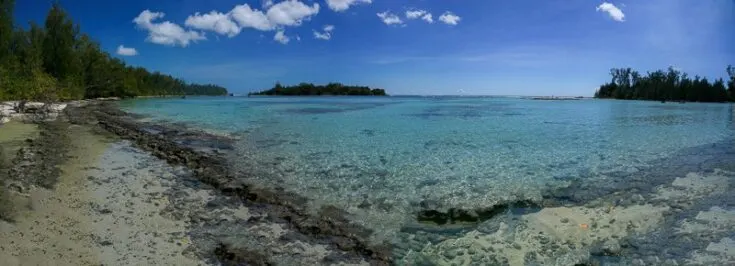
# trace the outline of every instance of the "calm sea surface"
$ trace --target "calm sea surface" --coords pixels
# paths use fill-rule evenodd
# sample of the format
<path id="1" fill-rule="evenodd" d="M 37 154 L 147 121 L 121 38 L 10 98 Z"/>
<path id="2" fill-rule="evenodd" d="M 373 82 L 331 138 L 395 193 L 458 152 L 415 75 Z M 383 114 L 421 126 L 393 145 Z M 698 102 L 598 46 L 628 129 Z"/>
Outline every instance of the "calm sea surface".
<path id="1" fill-rule="evenodd" d="M 229 134 L 239 138 L 237 150 L 230 160 L 232 164 L 255 175 L 262 183 L 283 185 L 313 199 L 316 204 L 337 204 L 352 213 L 358 221 L 378 231 L 377 238 L 394 238 L 400 228 L 411 221 L 422 202 L 432 202 L 443 207 L 475 208 L 512 200 L 540 198 L 542 191 L 567 185 L 573 180 L 602 178 L 613 172 L 635 173 L 684 149 L 704 146 L 731 139 L 733 132 L 733 110 L 731 104 L 671 103 L 602 100 L 542 101 L 514 98 L 480 97 L 204 97 L 181 99 L 149 99 L 122 102 L 123 109 L 148 116 L 154 120 L 185 123 L 196 127 Z"/>

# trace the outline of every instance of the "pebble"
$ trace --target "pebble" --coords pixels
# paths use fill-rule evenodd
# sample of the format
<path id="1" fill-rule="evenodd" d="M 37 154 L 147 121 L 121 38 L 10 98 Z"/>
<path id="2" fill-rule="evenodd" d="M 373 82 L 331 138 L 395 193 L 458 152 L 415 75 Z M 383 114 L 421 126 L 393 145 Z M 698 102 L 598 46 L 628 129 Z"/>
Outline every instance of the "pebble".
<path id="1" fill-rule="evenodd" d="M 560 219 L 560 222 L 563 223 L 568 223 L 569 221 L 569 219 L 567 218 L 564 218 Z"/>

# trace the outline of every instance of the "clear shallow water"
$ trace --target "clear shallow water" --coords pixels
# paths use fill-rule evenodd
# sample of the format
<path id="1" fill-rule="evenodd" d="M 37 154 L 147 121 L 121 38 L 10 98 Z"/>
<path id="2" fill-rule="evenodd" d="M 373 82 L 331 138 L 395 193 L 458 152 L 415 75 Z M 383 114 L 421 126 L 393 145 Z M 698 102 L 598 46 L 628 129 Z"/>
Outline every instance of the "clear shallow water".
<path id="1" fill-rule="evenodd" d="M 515 199 L 539 199 L 543 190 L 564 186 L 574 179 L 600 179 L 613 172 L 637 172 L 649 166 L 649 162 L 667 157 L 683 149 L 719 142 L 732 137 L 733 111 L 730 104 L 669 103 L 597 100 L 563 101 L 539 101 L 511 98 L 427 97 L 329 97 L 229 98 L 150 99 L 122 102 L 123 108 L 159 120 L 187 123 L 202 128 L 240 136 L 232 164 L 252 174 L 264 184 L 284 185 L 320 203 L 335 204 L 348 210 L 356 220 L 377 231 L 377 239 L 394 238 L 401 226 L 411 222 L 423 201 L 430 200 L 443 207 L 477 208 Z"/>

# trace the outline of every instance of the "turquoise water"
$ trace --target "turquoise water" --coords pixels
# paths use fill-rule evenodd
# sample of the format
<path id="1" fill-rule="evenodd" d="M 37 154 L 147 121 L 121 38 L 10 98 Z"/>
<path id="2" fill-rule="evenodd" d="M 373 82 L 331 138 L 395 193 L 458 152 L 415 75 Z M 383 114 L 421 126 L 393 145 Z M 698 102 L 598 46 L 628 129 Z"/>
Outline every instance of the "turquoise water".
<path id="1" fill-rule="evenodd" d="M 649 166 L 652 161 L 664 159 L 680 150 L 719 142 L 731 138 L 733 131 L 733 110 L 730 104 L 670 103 L 602 100 L 558 101 L 538 101 L 516 98 L 469 97 L 301 97 L 204 98 L 151 99 L 122 102 L 123 108 L 158 120 L 183 123 L 239 137 L 237 148 L 231 163 L 264 183 L 282 185 L 313 199 L 317 203 L 335 204 L 348 210 L 358 222 L 377 230 L 376 239 L 393 238 L 401 227 L 412 220 L 422 201 L 430 200 L 445 209 L 450 207 L 475 208 L 517 199 L 539 199 L 544 190 L 568 185 L 571 180 L 604 178 L 614 172 L 636 173 Z"/>

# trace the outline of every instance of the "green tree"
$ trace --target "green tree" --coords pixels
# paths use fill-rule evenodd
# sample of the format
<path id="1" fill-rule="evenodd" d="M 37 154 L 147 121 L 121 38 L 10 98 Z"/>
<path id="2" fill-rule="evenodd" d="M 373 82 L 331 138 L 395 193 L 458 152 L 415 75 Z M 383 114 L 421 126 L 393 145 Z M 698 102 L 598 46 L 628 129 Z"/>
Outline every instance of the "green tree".
<path id="1" fill-rule="evenodd" d="M 114 57 L 103 51 L 98 43 L 86 34 L 80 34 L 79 26 L 75 24 L 58 3 L 52 4 L 43 27 L 31 22 L 28 31 L 13 27 L 12 13 L 14 0 L 0 0 L 0 99 L 48 100 L 105 97 L 130 97 L 144 95 L 171 95 L 175 94 L 226 95 L 227 89 L 216 85 L 191 84 L 160 72 L 151 73 L 144 68 L 127 66 L 124 61 Z"/>
<path id="2" fill-rule="evenodd" d="M 0 0 L 0 64 L 5 61 L 10 54 L 10 47 L 13 36 L 13 18 L 14 0 Z"/>
<path id="3" fill-rule="evenodd" d="M 303 83 L 293 86 L 284 86 L 277 82 L 274 87 L 268 90 L 264 90 L 259 92 L 249 93 L 249 95 L 368 95 L 385 96 L 386 94 L 385 90 L 381 89 L 373 89 L 363 86 L 349 86 L 338 83 L 331 83 L 324 85 L 316 85 L 309 83 Z M 204 87 L 211 91 L 225 94 L 228 92 L 223 88 L 212 85 L 205 85 Z"/>
<path id="4" fill-rule="evenodd" d="M 684 101 L 722 102 L 734 99 L 732 89 L 726 89 L 724 80 L 718 80 L 712 83 L 705 78 L 696 76 L 692 80 L 687 74 L 670 67 L 665 71 L 659 70 L 642 75 L 628 68 L 622 69 L 613 68 L 610 72 L 612 78 L 610 82 L 603 85 L 596 91 L 595 97 L 600 98 L 630 99 L 667 101 L 671 100 Z M 735 74 L 735 69 L 728 67 L 728 74 Z"/>
<path id="5" fill-rule="evenodd" d="M 728 86 L 728 94 L 729 96 L 731 101 L 735 100 L 735 69 L 732 65 L 728 65 L 726 69 L 726 71 L 729 77 Z"/>
<path id="6" fill-rule="evenodd" d="M 43 51 L 44 67 L 45 71 L 57 79 L 62 87 L 60 91 L 61 97 L 66 99 L 79 98 L 83 96 L 81 69 L 80 61 L 76 53 L 77 37 L 79 29 L 71 20 L 66 13 L 61 7 L 59 3 L 54 3 L 46 18 L 45 27 L 46 34 L 43 44 Z"/>

